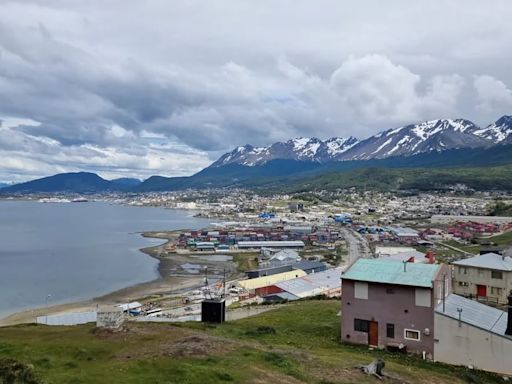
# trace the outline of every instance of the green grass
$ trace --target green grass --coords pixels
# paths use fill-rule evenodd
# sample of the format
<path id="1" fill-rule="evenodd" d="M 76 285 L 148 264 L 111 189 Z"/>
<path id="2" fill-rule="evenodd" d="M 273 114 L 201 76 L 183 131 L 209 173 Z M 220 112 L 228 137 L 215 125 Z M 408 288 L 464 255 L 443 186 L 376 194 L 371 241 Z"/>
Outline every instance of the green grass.
<path id="1" fill-rule="evenodd" d="M 473 377 L 465 379 L 469 373 L 465 369 L 427 362 L 411 357 L 340 344 L 339 300 L 295 302 L 257 316 L 216 326 L 194 323 L 172 325 L 152 323 L 129 323 L 128 331 L 115 334 L 95 331 L 92 325 L 69 327 L 23 326 L 0 328 L 0 359 L 9 357 L 33 366 L 36 376 L 46 383 L 290 383 L 376 383 L 376 379 L 362 374 L 353 366 L 370 362 L 376 357 L 384 358 L 387 372 L 402 378 L 405 383 L 425 383 L 454 384 L 470 382 L 479 383 L 501 382 L 494 376 L 473 371 Z"/>
<path id="2" fill-rule="evenodd" d="M 489 240 L 497 245 L 506 246 L 512 246 L 512 231 L 510 231 L 500 235 L 491 237 Z"/>
<path id="3" fill-rule="evenodd" d="M 237 262 L 237 267 L 238 271 L 243 272 L 254 269 L 258 269 L 258 253 L 239 253 L 233 255 L 233 261 Z"/>

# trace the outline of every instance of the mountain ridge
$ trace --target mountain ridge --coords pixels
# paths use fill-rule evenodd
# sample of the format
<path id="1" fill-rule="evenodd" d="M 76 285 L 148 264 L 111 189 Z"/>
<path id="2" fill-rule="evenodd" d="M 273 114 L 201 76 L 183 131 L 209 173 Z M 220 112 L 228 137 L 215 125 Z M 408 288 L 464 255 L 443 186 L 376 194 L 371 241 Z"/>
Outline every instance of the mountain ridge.
<path id="1" fill-rule="evenodd" d="M 334 137 L 323 141 L 315 137 L 309 138 L 302 137 L 282 142 L 277 142 L 265 147 L 255 147 L 249 144 L 238 147 L 231 151 L 226 153 L 209 166 L 213 168 L 235 163 L 250 166 L 260 166 L 266 162 L 278 159 L 284 159 L 325 163 L 339 161 L 381 159 L 396 156 L 410 156 L 421 153 L 434 151 L 439 152 L 451 149 L 468 148 L 483 148 L 504 143 L 512 143 L 512 116 L 504 115 L 500 119 L 484 128 L 479 127 L 471 121 L 464 119 L 441 119 L 425 121 L 420 123 L 407 125 L 382 131 L 363 140 L 359 140 L 352 136 L 345 138 Z"/>

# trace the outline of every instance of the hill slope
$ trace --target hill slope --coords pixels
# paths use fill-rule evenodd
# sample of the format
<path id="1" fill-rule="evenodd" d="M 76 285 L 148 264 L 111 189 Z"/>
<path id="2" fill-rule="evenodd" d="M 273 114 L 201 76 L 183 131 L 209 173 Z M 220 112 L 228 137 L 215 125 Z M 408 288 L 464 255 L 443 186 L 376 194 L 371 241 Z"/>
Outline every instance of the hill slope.
<path id="1" fill-rule="evenodd" d="M 214 326 L 191 322 L 178 324 L 130 322 L 122 332 L 115 333 L 95 330 L 93 325 L 66 327 L 52 327 L 32 325 L 0 328 L 0 364 L 10 357 L 32 368 L 37 380 L 32 383 L 171 383 L 208 384 L 228 382 L 237 383 L 281 383 L 288 384 L 311 383 L 376 383 L 376 378 L 361 373 L 353 367 L 359 364 L 367 364 L 378 357 L 386 361 L 386 372 L 401 379 L 386 379 L 391 384 L 405 383 L 426 384 L 501 383 L 502 379 L 490 374 L 464 368 L 424 362 L 419 358 L 340 344 L 339 300 L 297 302 L 253 317 Z M 0 380 L 3 371 L 0 365 Z"/>

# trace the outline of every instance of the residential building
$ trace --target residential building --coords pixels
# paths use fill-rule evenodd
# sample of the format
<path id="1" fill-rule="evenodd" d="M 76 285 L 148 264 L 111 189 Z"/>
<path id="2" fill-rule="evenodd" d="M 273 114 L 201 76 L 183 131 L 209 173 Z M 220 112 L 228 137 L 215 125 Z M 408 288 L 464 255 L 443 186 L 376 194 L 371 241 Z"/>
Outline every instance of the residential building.
<path id="1" fill-rule="evenodd" d="M 506 375 L 512 375 L 512 293 L 509 299 L 509 306 L 508 313 L 451 293 L 447 298 L 445 302 L 438 305 L 435 310 L 434 325 L 434 360 L 450 364 L 461 365 Z"/>
<path id="2" fill-rule="evenodd" d="M 449 267 L 445 265 L 413 263 L 375 259 L 358 259 L 342 276 L 342 341 L 348 343 L 362 344 L 380 348 L 394 348 L 410 352 L 424 354 L 426 358 L 432 358 L 434 350 L 434 307 L 451 291 Z"/>
<path id="3" fill-rule="evenodd" d="M 493 253 L 489 253 L 453 262 L 452 263 L 454 267 L 453 274 L 453 289 L 455 293 L 467 297 L 474 298 L 495 304 L 506 304 L 508 292 L 512 289 L 512 257 L 504 256 Z"/>

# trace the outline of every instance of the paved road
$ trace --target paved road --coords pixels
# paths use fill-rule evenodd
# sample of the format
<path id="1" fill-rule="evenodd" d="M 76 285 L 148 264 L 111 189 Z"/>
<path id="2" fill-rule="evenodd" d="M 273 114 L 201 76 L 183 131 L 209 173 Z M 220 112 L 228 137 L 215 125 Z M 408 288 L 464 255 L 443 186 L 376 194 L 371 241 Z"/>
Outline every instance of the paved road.
<path id="1" fill-rule="evenodd" d="M 348 256 L 348 263 L 352 263 L 360 257 L 366 258 L 371 256 L 371 251 L 368 243 L 366 239 L 360 234 L 353 230 L 348 228 L 344 228 L 341 230 L 344 235 L 347 244 Z"/>

